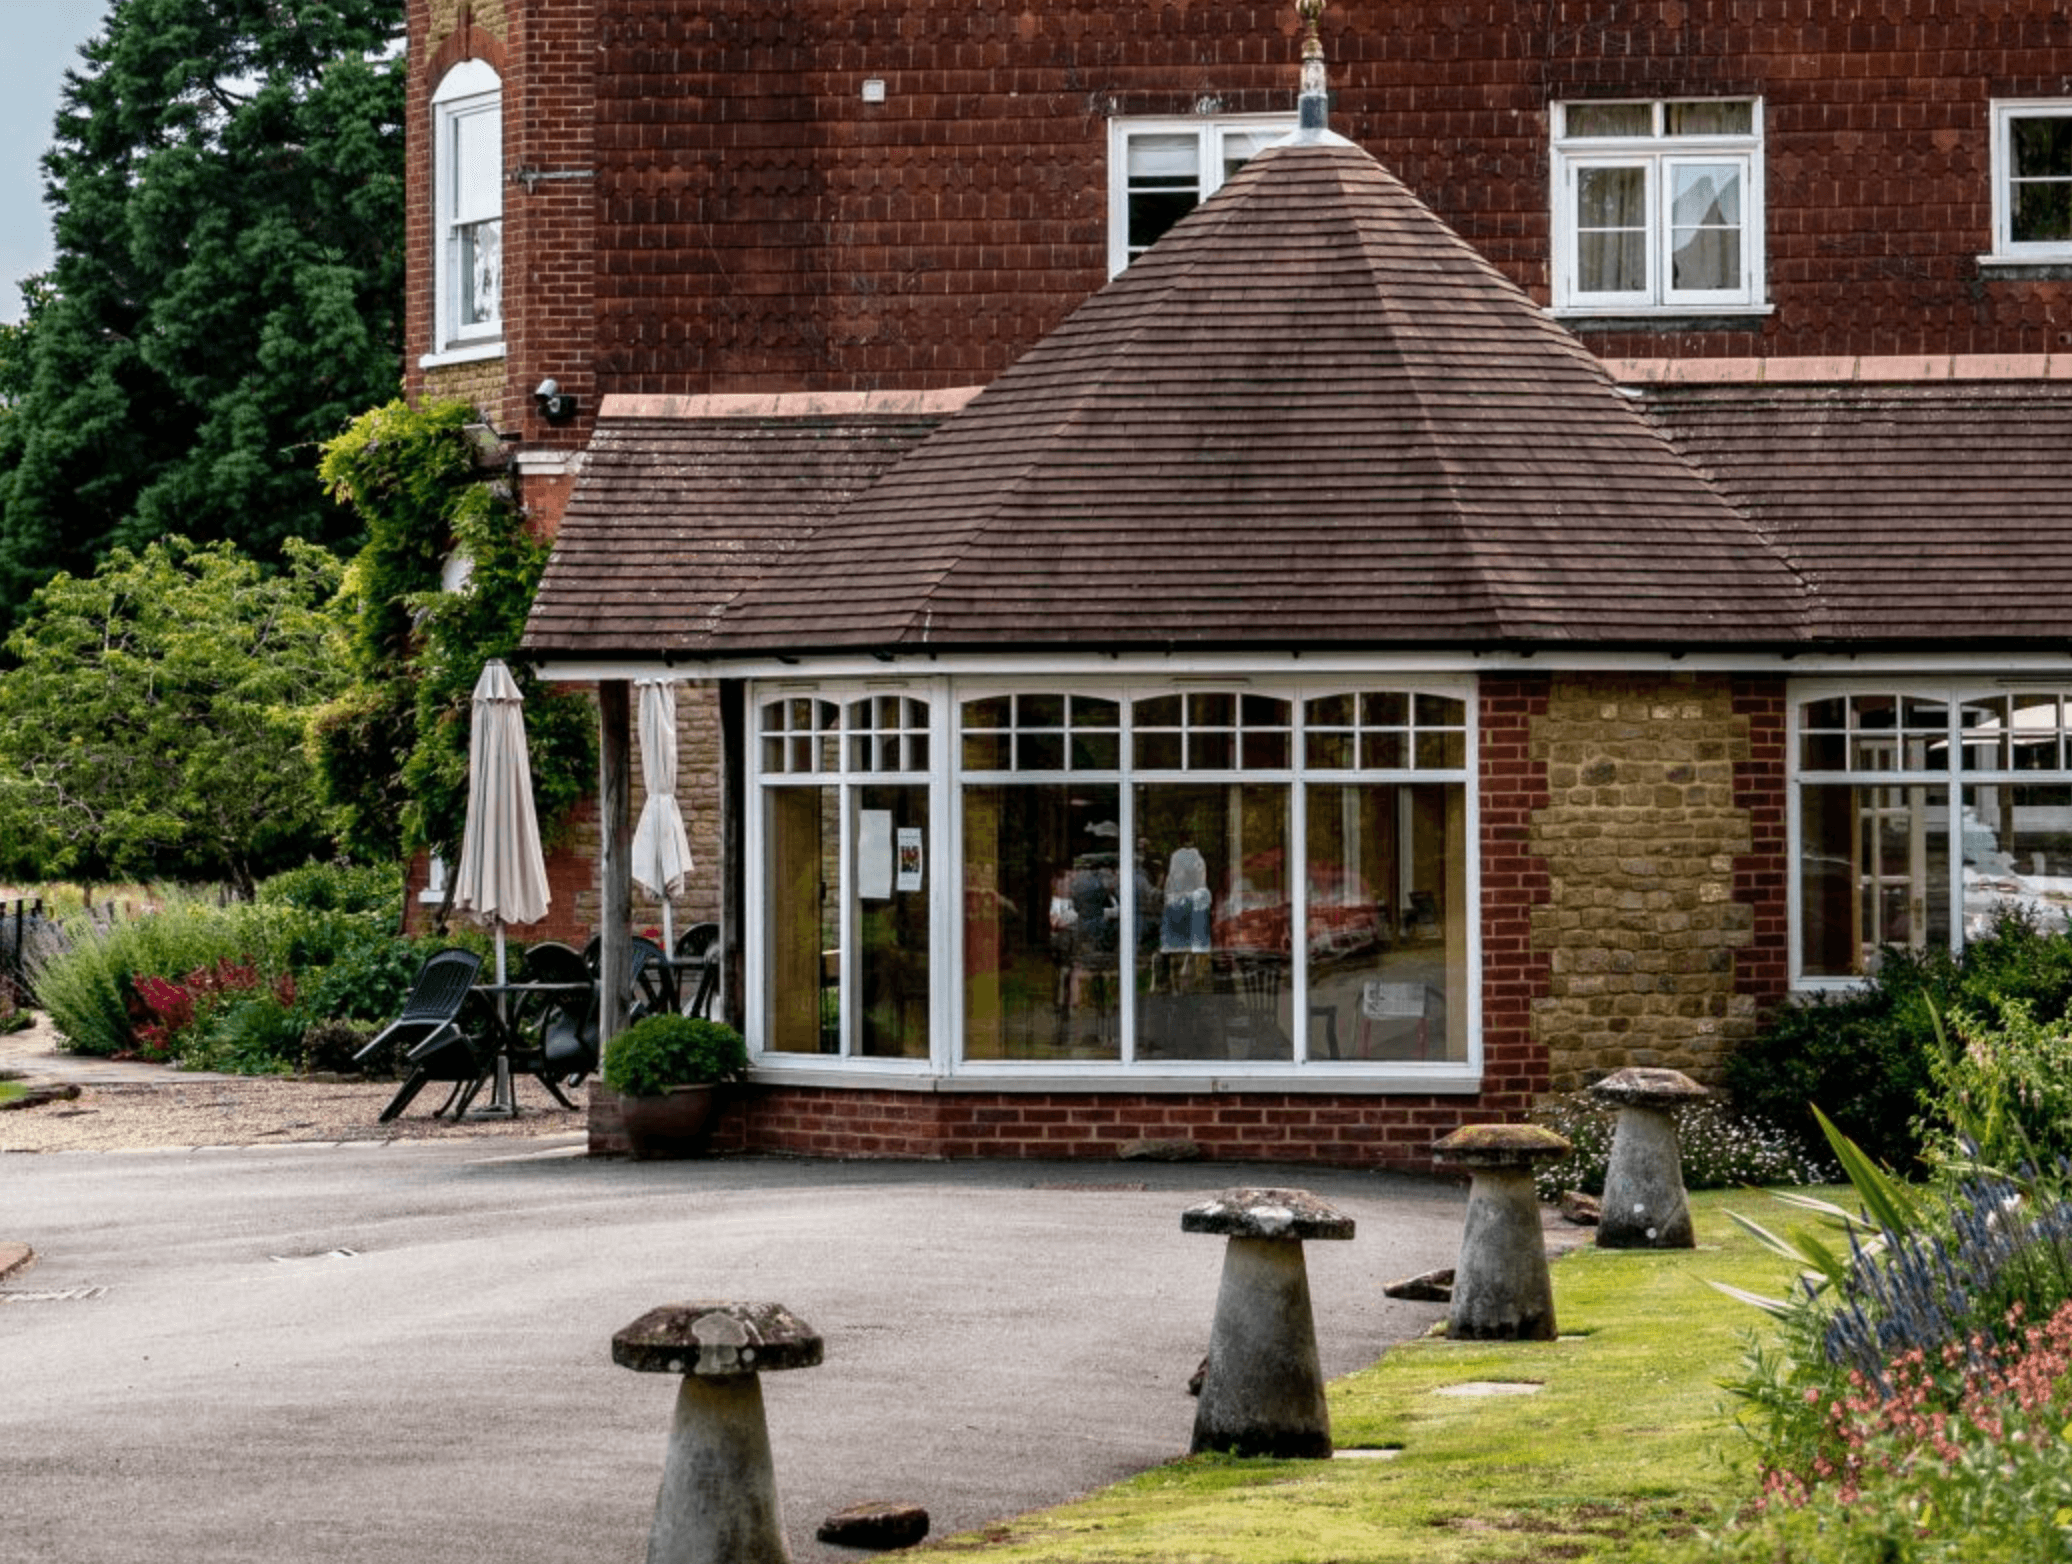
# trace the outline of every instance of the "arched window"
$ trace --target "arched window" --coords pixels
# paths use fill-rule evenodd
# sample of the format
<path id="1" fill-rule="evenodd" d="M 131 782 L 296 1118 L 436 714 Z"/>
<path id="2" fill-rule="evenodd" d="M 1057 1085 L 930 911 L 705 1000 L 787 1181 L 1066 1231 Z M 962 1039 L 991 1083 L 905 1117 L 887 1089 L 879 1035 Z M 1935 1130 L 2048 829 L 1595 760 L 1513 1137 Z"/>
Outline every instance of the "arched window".
<path id="1" fill-rule="evenodd" d="M 433 96 L 435 330 L 434 355 L 487 356 L 502 351 L 502 207 L 503 163 L 500 80 L 494 69 L 478 59 L 460 63 L 443 78 Z"/>

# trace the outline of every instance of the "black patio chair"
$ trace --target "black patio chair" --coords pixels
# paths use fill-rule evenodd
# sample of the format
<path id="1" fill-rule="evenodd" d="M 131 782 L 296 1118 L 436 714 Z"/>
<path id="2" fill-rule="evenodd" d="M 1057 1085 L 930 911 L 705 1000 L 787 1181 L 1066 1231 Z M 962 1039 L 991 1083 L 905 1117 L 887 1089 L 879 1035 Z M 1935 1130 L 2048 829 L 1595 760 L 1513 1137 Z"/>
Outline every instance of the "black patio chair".
<path id="1" fill-rule="evenodd" d="M 402 1112 L 430 1080 L 453 1081 L 454 1089 L 435 1116 L 452 1106 L 468 1086 L 479 1082 L 482 1047 L 478 1030 L 463 1025 L 461 1019 L 480 969 L 481 956 L 459 948 L 435 952 L 423 962 L 398 1017 L 355 1054 L 354 1063 L 364 1063 L 391 1048 L 412 1071 L 378 1119 L 387 1123 Z"/>
<path id="2" fill-rule="evenodd" d="M 593 975 L 581 955 L 566 945 L 544 944 L 527 951 L 526 973 L 530 982 L 571 985 L 568 993 L 522 995 L 511 1023 L 511 1068 L 532 1075 L 565 1107 L 574 1107 L 561 1088 L 576 1085 L 599 1065 L 599 992 Z"/>
<path id="3" fill-rule="evenodd" d="M 708 1018 L 716 992 L 719 968 L 719 946 L 720 926 L 715 922 L 700 922 L 690 926 L 678 938 L 675 951 L 677 984 L 680 999 L 685 1000 L 682 1013 L 699 1018 Z M 685 976 L 693 970 L 698 972 L 698 980 L 695 986 L 685 982 Z M 694 969 L 686 964 L 694 961 L 702 964 Z"/>
<path id="4" fill-rule="evenodd" d="M 626 993 L 628 997 L 626 1019 L 628 1023 L 652 1014 L 667 1013 L 677 1008 L 677 992 L 671 968 L 663 950 L 657 943 L 642 936 L 632 936 L 629 943 Z M 594 975 L 598 972 L 601 949 L 601 936 L 593 936 L 582 953 L 587 970 Z"/>

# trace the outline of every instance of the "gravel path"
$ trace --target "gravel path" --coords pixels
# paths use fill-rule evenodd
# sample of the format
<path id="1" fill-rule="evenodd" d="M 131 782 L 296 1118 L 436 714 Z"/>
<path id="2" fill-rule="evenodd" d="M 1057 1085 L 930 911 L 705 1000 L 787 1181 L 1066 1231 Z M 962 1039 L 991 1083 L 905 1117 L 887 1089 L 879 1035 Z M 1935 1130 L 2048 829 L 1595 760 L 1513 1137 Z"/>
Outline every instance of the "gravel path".
<path id="1" fill-rule="evenodd" d="M 576 1111 L 560 1109 L 533 1080 L 521 1080 L 516 1087 L 521 1113 L 516 1119 L 433 1120 L 430 1115 L 449 1089 L 439 1082 L 428 1085 L 402 1118 L 383 1126 L 376 1117 L 397 1088 L 393 1081 L 339 1082 L 293 1078 L 186 1074 L 163 1065 L 93 1059 L 64 1053 L 46 1017 L 30 1029 L 0 1036 L 0 1074 L 28 1082 L 77 1083 L 79 1097 L 0 1112 L 0 1152 L 109 1151 L 187 1147 L 498 1137 L 576 1136 L 585 1130 L 585 1091 L 570 1091 Z"/>

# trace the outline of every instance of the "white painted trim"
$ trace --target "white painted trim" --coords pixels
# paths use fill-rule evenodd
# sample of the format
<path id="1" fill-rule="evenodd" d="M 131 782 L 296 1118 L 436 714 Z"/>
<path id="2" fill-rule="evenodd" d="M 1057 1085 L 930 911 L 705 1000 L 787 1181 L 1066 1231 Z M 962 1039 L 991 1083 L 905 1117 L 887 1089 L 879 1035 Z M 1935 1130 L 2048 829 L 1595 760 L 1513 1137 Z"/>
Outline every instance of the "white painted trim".
<path id="1" fill-rule="evenodd" d="M 900 653 L 890 661 L 859 654 L 834 654 L 789 660 L 773 657 L 643 659 L 555 657 L 542 663 L 539 676 L 550 683 L 579 683 L 659 677 L 686 680 L 746 679 L 805 687 L 827 680 L 920 678 L 940 675 L 1059 680 L 1269 675 L 1293 678 L 1458 676 L 1537 672 L 1648 673 L 1675 672 L 1773 674 L 1792 677 L 2072 676 L 2072 649 L 2062 652 L 1981 650 L 1878 652 L 1621 652 L 1553 649 L 1534 651 L 1330 652 L 1278 653 L 1269 651 L 1105 654 L 1061 650 L 1043 653 Z"/>
<path id="2" fill-rule="evenodd" d="M 424 354 L 418 360 L 421 369 L 433 369 L 462 364 L 498 360 L 506 357 L 506 344 L 500 339 L 466 344 Z"/>
<path id="3" fill-rule="evenodd" d="M 1137 1094 L 1245 1095 L 1264 1091 L 1297 1095 L 1342 1094 L 1374 1096 L 1479 1094 L 1486 1086 L 1481 1076 L 1455 1065 L 1427 1074 L 1406 1073 L 1400 1062 L 1390 1074 L 1358 1075 L 1311 1070 L 1298 1075 L 1283 1073 L 1261 1076 L 1232 1074 L 1229 1065 L 1205 1065 L 1203 1074 L 1122 1074 L 1116 1065 L 1103 1066 L 1105 1075 L 1059 1073 L 1056 1066 L 1032 1065 L 1027 1071 L 1008 1073 L 1003 1066 L 969 1067 L 955 1075 L 868 1068 L 883 1061 L 862 1061 L 836 1070 L 807 1060 L 820 1056 L 762 1055 L 749 1073 L 751 1083 L 766 1085 L 923 1092 L 946 1095 L 1011 1092 L 1059 1094 Z M 795 1066 L 783 1062 L 792 1057 L 802 1062 Z"/>
<path id="4" fill-rule="evenodd" d="M 2072 262 L 2072 241 L 2016 243 L 2011 237 L 2012 214 L 2011 189 L 2012 166 L 2011 121 L 2017 118 L 2072 118 L 2072 98 L 2032 99 L 1992 99 L 1989 104 L 1992 221 L 1990 257 L 1980 257 L 1981 266 L 2045 265 Z"/>

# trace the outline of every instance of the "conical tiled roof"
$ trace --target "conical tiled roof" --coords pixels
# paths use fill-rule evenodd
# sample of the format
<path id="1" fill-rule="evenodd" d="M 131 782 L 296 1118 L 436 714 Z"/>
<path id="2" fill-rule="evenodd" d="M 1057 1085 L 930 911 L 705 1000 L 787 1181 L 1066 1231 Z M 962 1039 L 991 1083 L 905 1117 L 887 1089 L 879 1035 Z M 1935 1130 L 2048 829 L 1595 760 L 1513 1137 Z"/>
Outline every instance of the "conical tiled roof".
<path id="1" fill-rule="evenodd" d="M 1802 583 L 1742 517 L 1642 419 L 1593 358 L 1358 147 L 1325 132 L 1268 149 L 858 499 L 818 527 L 796 554 L 732 605 L 715 648 L 1419 646 L 1777 644 L 1801 638 Z"/>

